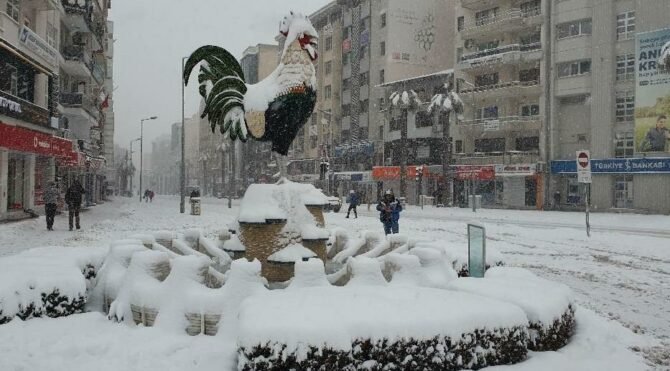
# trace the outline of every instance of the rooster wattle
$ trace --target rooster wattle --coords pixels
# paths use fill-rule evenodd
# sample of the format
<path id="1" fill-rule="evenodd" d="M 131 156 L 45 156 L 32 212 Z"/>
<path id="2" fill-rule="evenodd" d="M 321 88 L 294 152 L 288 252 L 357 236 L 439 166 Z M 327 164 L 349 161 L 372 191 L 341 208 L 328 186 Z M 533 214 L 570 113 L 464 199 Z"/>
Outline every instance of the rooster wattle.
<path id="1" fill-rule="evenodd" d="M 240 64 L 229 52 L 220 47 L 208 45 L 198 48 L 187 60 L 184 72 L 184 85 L 188 84 L 189 77 L 193 69 L 202 62 L 198 76 L 200 94 L 205 100 L 205 106 L 201 117 L 209 119 L 213 132 L 218 124 L 221 134 L 229 133 L 231 140 L 247 141 L 248 136 L 255 140 L 272 142 L 272 150 L 283 156 L 287 155 L 290 145 L 313 112 L 316 101 L 316 75 L 313 63 L 317 58 L 317 33 L 308 18 L 300 14 L 291 12 L 280 24 L 280 33 L 287 37 L 279 65 L 268 77 L 256 84 L 247 85 Z"/>

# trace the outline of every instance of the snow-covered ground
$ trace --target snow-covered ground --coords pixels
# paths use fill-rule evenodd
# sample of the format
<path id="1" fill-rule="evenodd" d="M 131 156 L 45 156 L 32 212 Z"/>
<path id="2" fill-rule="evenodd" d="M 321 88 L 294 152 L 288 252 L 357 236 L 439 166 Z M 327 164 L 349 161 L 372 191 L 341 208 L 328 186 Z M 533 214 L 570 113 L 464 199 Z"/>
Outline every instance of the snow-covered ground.
<path id="1" fill-rule="evenodd" d="M 532 354 L 530 360 L 511 369 L 560 369 L 574 361 L 574 369 L 643 369 L 626 348 L 638 343 L 649 361 L 658 358 L 667 362 L 670 355 L 670 217 L 621 214 L 592 214 L 592 238 L 585 237 L 583 213 L 492 210 L 444 209 L 410 207 L 401 214 L 400 231 L 420 240 L 438 240 L 461 245 L 466 243 L 466 222 L 474 219 L 487 227 L 488 244 L 501 251 L 508 265 L 524 267 L 545 278 L 566 284 L 575 292 L 578 304 L 588 310 L 578 309 L 578 331 L 572 343 L 559 352 Z M 102 370 L 232 370 L 231 356 L 234 352 L 234 340 L 225 336 L 193 338 L 164 332 L 159 329 L 135 329 L 109 322 L 100 314 L 90 313 L 62 319 L 38 319 L 25 322 L 15 321 L 0 328 L 0 354 L 12 354 L 11 358 L 0 356 L 0 370 L 81 370 L 95 368 Z M 31 248 L 51 246 L 107 247 L 111 240 L 126 238 L 135 233 L 165 230 L 203 229 L 207 235 L 226 228 L 238 214 L 237 202 L 228 210 L 227 200 L 203 199 L 202 216 L 179 215 L 178 198 L 158 196 L 149 204 L 122 198 L 91 209 L 82 214 L 82 231 L 68 232 L 66 215 L 56 217 L 55 232 L 47 232 L 42 218 L 22 222 L 0 225 L 0 256 L 13 254 Z M 384 232 L 372 205 L 372 212 L 365 206 L 359 207 L 359 219 L 345 219 L 343 212 L 326 215 L 327 227 L 343 227 L 352 233 L 365 230 Z M 635 335 L 593 314 L 614 320 L 639 334 Z M 590 356 L 594 357 L 592 363 L 583 361 Z"/>

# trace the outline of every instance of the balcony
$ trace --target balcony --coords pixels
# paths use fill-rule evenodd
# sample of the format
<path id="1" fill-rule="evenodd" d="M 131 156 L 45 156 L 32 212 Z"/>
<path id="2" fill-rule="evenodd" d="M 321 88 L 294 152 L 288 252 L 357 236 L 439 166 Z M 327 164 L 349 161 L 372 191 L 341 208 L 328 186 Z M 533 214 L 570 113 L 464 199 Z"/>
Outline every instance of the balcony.
<path id="1" fill-rule="evenodd" d="M 65 11 L 65 16 L 62 20 L 67 25 L 69 29 L 87 33 L 91 31 L 90 25 L 92 20 L 92 13 L 91 0 L 61 0 L 61 3 Z"/>
<path id="2" fill-rule="evenodd" d="M 461 98 L 468 98 L 473 95 L 480 97 L 493 98 L 507 98 L 515 96 L 519 96 L 538 95 L 542 93 L 542 88 L 538 80 L 529 80 L 527 81 L 514 81 L 502 82 L 495 84 L 480 86 L 462 90 L 460 94 Z"/>
<path id="3" fill-rule="evenodd" d="M 515 151 L 500 152 L 486 152 L 464 153 L 455 154 L 454 157 L 457 165 L 483 165 L 506 164 L 528 164 L 537 163 L 540 159 L 538 151 Z"/>
<path id="4" fill-rule="evenodd" d="M 482 10 L 495 7 L 498 4 L 499 0 L 461 0 L 460 2 L 462 7 L 474 11 Z"/>
<path id="5" fill-rule="evenodd" d="M 494 67 L 501 64 L 514 64 L 532 62 L 542 59 L 542 44 L 538 42 L 530 44 L 514 44 L 506 45 L 496 48 L 489 49 L 463 55 L 457 66 L 461 69 L 478 69 Z"/>
<path id="6" fill-rule="evenodd" d="M 462 38 L 473 38 L 488 33 L 493 33 L 498 34 L 506 32 L 512 32 L 524 30 L 531 26 L 539 25 L 543 22 L 540 6 L 522 10 L 517 8 L 494 16 L 476 19 L 466 24 L 464 28 L 460 31 Z"/>
<path id="7" fill-rule="evenodd" d="M 33 103 L 12 95 L 0 90 L 0 114 L 4 115 L 46 128 L 50 128 L 50 116 L 48 110 Z"/>
<path id="8" fill-rule="evenodd" d="M 104 70 L 100 67 L 100 65 L 96 63 L 92 63 L 92 70 L 91 68 L 92 75 L 99 85 L 103 85 L 104 83 L 105 78 L 105 74 Z"/>
<path id="9" fill-rule="evenodd" d="M 506 116 L 504 117 L 470 120 L 459 121 L 458 129 L 461 134 L 465 136 L 482 137 L 486 137 L 487 133 L 496 133 L 496 135 L 501 133 L 539 131 L 542 125 L 542 116 Z"/>
<path id="10" fill-rule="evenodd" d="M 61 54 L 64 60 L 62 67 L 65 72 L 72 76 L 89 77 L 91 76 L 91 71 L 92 61 L 90 56 L 85 47 L 83 46 L 70 45 L 62 48 Z"/>
<path id="11" fill-rule="evenodd" d="M 62 106 L 66 108 L 66 113 L 73 115 L 80 115 L 89 118 L 93 121 L 97 121 L 99 114 L 92 99 L 87 95 L 83 93 L 60 93 L 60 102 Z"/>

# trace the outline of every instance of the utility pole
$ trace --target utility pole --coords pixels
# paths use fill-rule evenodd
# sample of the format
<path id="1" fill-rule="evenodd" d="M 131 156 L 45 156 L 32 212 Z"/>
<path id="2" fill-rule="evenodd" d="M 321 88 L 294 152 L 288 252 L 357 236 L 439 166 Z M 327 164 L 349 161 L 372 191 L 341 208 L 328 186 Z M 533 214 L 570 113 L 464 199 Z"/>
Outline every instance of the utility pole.
<path id="1" fill-rule="evenodd" d="M 181 77 L 182 112 L 181 139 L 181 144 L 180 185 L 180 213 L 185 214 L 185 178 L 185 134 L 185 101 L 184 94 L 185 85 L 183 79 L 185 66 L 185 62 L 189 57 L 183 57 L 181 63 L 182 70 Z"/>
<path id="2" fill-rule="evenodd" d="M 236 171 L 235 158 L 235 142 L 231 141 L 230 149 L 231 169 L 232 170 L 230 176 L 229 189 L 228 208 L 232 208 L 232 200 L 233 194 L 235 191 L 235 180 L 236 176 L 235 171 Z"/>
<path id="3" fill-rule="evenodd" d="M 141 126 L 140 147 L 140 177 L 139 182 L 140 180 L 139 191 L 140 189 L 139 195 L 139 199 L 140 203 L 142 200 L 143 176 L 143 125 L 144 121 L 153 120 L 157 119 L 157 116 L 152 116 L 152 117 L 141 119 Z"/>

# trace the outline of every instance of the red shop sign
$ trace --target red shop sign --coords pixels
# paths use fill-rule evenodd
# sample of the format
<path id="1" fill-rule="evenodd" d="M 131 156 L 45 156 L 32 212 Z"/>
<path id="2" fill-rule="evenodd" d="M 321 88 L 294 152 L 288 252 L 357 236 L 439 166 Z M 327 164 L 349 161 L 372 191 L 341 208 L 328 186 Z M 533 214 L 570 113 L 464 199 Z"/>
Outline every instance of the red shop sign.
<path id="1" fill-rule="evenodd" d="M 461 180 L 495 180 L 495 170 L 494 166 L 480 166 L 460 165 L 455 166 L 456 170 L 456 179 Z"/>
<path id="2" fill-rule="evenodd" d="M 72 158 L 72 142 L 68 140 L 39 132 L 23 128 L 0 123 L 0 146 L 11 150 L 32 153 L 51 157 L 68 158 Z"/>
<path id="3" fill-rule="evenodd" d="M 377 166 L 373 168 L 372 175 L 374 180 L 396 180 L 400 179 L 400 166 Z M 415 178 L 416 166 L 410 166 L 408 165 L 406 169 L 407 179 Z M 423 170 L 423 174 L 424 178 L 429 176 L 430 174 L 427 166 L 424 166 Z"/>

